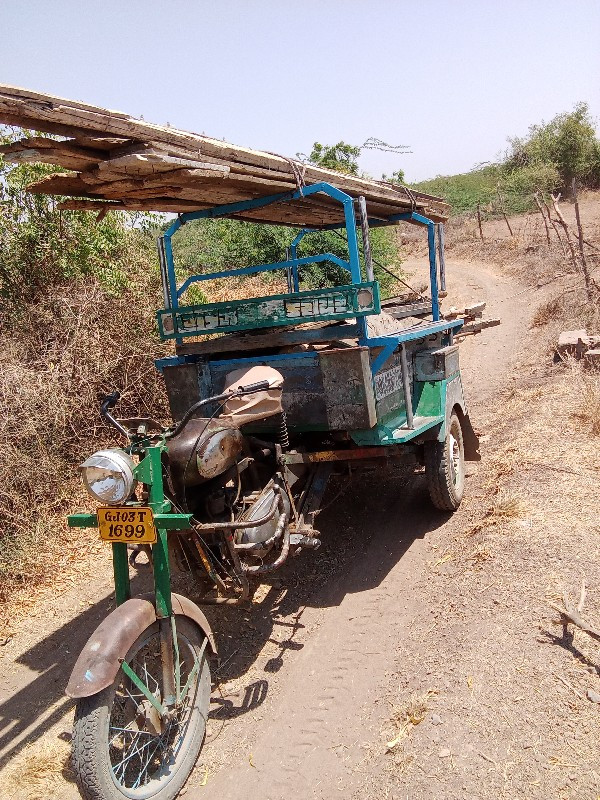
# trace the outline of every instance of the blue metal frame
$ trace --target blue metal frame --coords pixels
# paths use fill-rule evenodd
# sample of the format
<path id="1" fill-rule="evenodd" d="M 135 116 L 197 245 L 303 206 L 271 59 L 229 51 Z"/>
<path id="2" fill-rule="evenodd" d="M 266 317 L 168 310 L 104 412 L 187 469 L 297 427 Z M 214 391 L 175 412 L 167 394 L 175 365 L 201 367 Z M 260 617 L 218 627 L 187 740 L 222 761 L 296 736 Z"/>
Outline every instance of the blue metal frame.
<path id="1" fill-rule="evenodd" d="M 279 269 L 290 271 L 294 293 L 299 292 L 299 267 L 306 264 L 329 261 L 349 271 L 353 285 L 362 282 L 356 223 L 353 197 L 329 184 L 322 182 L 292 191 L 215 207 L 179 215 L 163 236 L 163 242 L 167 273 L 167 281 L 170 299 L 169 309 L 175 310 L 179 309 L 179 298 L 193 283 L 223 277 L 249 275 Z M 296 236 L 290 246 L 291 258 L 282 262 L 207 273 L 190 277 L 178 289 L 176 281 L 171 237 L 187 222 L 198 219 L 215 219 L 234 215 L 280 202 L 289 202 L 307 197 L 319 193 L 324 193 L 341 203 L 344 211 L 344 222 L 323 226 L 322 230 L 346 229 L 348 244 L 348 262 L 329 253 L 308 257 L 298 258 L 297 251 L 299 244 L 306 235 L 318 229 L 305 227 Z M 360 346 L 383 347 L 372 365 L 373 376 L 379 371 L 399 344 L 442 331 L 456 330 L 462 325 L 462 321 L 446 322 L 440 320 L 435 231 L 435 222 L 417 212 L 412 211 L 391 216 L 384 220 L 380 218 L 367 220 L 371 228 L 403 221 L 415 223 L 427 228 L 433 323 L 415 330 L 401 331 L 381 337 L 369 337 L 366 318 L 357 318 Z"/>
<path id="2" fill-rule="evenodd" d="M 179 306 L 179 296 L 196 280 L 204 280 L 225 277 L 232 274 L 249 274 L 278 268 L 274 265 L 263 265 L 243 269 L 251 271 L 232 270 L 210 273 L 205 276 L 195 276 L 188 281 L 178 290 L 176 279 L 171 237 L 187 222 L 199 219 L 214 219 L 229 216 L 264 207 L 274 203 L 293 201 L 319 193 L 323 193 L 342 203 L 345 223 L 339 227 L 346 227 L 348 234 L 348 247 L 349 255 L 348 262 L 339 264 L 349 271 L 354 285 L 362 281 L 354 211 L 353 198 L 330 184 L 323 182 L 303 187 L 293 192 L 287 192 L 215 207 L 179 215 L 163 235 L 162 242 L 166 263 L 168 292 L 170 303 L 168 309 L 176 310 Z M 294 289 L 297 292 L 299 259 L 294 257 L 291 264 L 286 262 L 280 266 L 285 269 L 291 266 Z M 366 334 L 366 326 L 363 319 L 361 328 Z"/>
<path id="3" fill-rule="evenodd" d="M 294 291 L 297 292 L 300 290 L 296 287 L 297 281 L 297 272 L 298 266 L 311 263 L 332 262 L 351 273 L 350 263 L 330 253 L 307 256 L 309 257 L 296 258 L 295 255 L 291 259 L 286 261 L 240 268 L 225 270 L 213 273 L 206 273 L 192 276 L 187 279 L 177 291 L 177 300 L 195 282 L 203 281 L 232 276 L 250 275 L 262 272 L 291 268 L 294 281 Z"/>
<path id="4" fill-rule="evenodd" d="M 438 321 L 437 324 L 433 323 L 426 326 L 406 329 L 402 332 L 389 334 L 383 336 L 368 338 L 365 343 L 370 347 L 383 347 L 371 366 L 373 376 L 381 369 L 394 352 L 400 343 L 405 342 L 419 340 L 443 331 L 454 331 L 460 328 L 463 324 L 463 319 L 451 321 Z"/>

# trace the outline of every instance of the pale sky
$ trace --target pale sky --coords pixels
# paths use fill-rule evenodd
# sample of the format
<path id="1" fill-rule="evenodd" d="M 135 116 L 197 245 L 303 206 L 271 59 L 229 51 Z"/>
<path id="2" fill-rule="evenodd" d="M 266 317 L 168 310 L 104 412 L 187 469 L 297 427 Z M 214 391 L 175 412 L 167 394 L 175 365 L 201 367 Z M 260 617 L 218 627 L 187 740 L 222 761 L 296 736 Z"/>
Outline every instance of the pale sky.
<path id="1" fill-rule="evenodd" d="M 507 135 L 525 135 L 529 126 L 570 109 L 580 100 L 587 101 L 595 118 L 600 118 L 600 0 L 414 0 L 300 0 L 0 0 L 0 81 L 120 110 L 135 116 L 289 156 L 309 151 L 314 140 L 332 144 L 340 139 L 359 145 L 372 136 L 393 144 L 411 145 L 412 155 L 399 155 L 367 151 L 360 158 L 360 167 L 376 177 L 402 167 L 410 181 L 468 170 L 478 163 L 494 159 L 506 146 Z"/>

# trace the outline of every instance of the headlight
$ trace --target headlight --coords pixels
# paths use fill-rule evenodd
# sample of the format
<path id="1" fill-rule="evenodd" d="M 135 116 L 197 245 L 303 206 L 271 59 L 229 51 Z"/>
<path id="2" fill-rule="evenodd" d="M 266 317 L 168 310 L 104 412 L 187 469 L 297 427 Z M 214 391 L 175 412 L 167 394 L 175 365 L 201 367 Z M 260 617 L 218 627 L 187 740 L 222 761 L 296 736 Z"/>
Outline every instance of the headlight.
<path id="1" fill-rule="evenodd" d="M 98 501 L 110 505 L 118 505 L 129 498 L 136 484 L 133 472 L 135 465 L 130 456 L 122 450 L 117 449 L 100 450 L 79 466 L 84 484 L 89 494 Z"/>

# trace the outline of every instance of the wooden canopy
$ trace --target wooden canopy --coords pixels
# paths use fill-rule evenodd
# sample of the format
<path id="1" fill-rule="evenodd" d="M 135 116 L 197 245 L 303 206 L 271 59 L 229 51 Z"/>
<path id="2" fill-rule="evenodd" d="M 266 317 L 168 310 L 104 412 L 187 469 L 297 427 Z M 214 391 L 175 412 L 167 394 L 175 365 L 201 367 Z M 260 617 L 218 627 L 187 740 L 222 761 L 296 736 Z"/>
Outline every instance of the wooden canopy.
<path id="1" fill-rule="evenodd" d="M 369 217 L 386 221 L 392 216 L 414 210 L 436 221 L 444 221 L 449 208 L 442 200 L 392 184 L 343 174 L 273 154 L 236 146 L 219 140 L 132 118 L 126 114 L 27 90 L 0 84 L 0 123 L 54 135 L 61 138 L 33 136 L 0 148 L 6 160 L 12 162 L 41 162 L 66 169 L 29 186 L 31 192 L 73 198 L 59 203 L 62 209 L 108 210 L 115 209 L 171 212 L 188 212 L 293 191 L 305 184 L 326 182 L 354 197 L 366 197 Z M 342 206 L 327 195 L 320 194 L 292 203 L 284 202 L 228 215 L 235 218 L 298 226 L 319 227 L 343 222 Z"/>

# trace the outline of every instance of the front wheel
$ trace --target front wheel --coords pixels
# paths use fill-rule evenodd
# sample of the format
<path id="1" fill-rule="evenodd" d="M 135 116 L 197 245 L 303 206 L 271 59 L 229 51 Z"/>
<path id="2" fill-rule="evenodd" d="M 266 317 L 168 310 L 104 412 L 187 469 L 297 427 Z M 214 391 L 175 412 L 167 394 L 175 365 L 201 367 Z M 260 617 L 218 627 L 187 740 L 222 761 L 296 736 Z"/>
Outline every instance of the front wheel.
<path id="1" fill-rule="evenodd" d="M 184 617 L 176 617 L 177 647 L 179 654 L 179 676 L 175 675 L 175 683 L 180 689 L 180 702 L 169 709 L 168 715 L 162 716 L 147 695 L 151 695 L 160 707 L 164 700 L 159 622 L 151 624 L 134 643 L 124 659 L 146 689 L 147 693 L 120 669 L 113 684 L 95 695 L 79 700 L 76 708 L 73 741 L 73 763 L 79 788 L 84 800 L 173 800 L 180 791 L 193 768 L 203 744 L 210 699 L 211 680 L 206 651 L 206 641 L 196 626 Z"/>
<path id="2" fill-rule="evenodd" d="M 433 441 L 425 443 L 425 467 L 430 497 L 434 506 L 442 511 L 455 511 L 459 506 L 463 497 L 465 477 L 464 448 L 462 428 L 458 417 L 454 412 L 450 418 L 444 442 Z"/>

